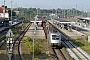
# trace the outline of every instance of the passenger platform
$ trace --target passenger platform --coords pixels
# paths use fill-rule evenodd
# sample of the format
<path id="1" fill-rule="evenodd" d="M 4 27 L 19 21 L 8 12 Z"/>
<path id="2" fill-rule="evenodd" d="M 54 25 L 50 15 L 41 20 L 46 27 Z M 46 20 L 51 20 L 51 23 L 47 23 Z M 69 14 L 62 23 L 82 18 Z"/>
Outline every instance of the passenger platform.
<path id="1" fill-rule="evenodd" d="M 37 39 L 46 39 L 45 34 L 43 28 L 44 27 L 37 27 L 36 31 L 33 23 L 32 24 L 29 29 L 26 33 L 24 37 L 25 38 L 29 37 Z"/>
<path id="2" fill-rule="evenodd" d="M 81 38 L 83 38 L 83 36 L 87 36 L 86 35 L 82 33 L 72 29 L 72 31 L 69 31 L 65 29 L 62 29 L 54 24 L 53 23 L 53 21 L 49 21 L 49 22 L 59 29 L 61 31 L 68 36 L 74 39 Z"/>

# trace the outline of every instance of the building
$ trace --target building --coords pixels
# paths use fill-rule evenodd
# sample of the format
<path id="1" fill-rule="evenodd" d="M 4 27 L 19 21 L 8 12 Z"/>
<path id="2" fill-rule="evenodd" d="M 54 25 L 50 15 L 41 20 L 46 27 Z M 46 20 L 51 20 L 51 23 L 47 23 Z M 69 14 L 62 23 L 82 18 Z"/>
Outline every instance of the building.
<path id="1" fill-rule="evenodd" d="M 0 7 L 0 18 L 8 18 L 9 20 L 9 15 L 8 10 L 5 10 L 4 7 Z M 5 11 L 5 15 L 4 17 L 4 13 Z"/>
<path id="2" fill-rule="evenodd" d="M 9 15 L 8 10 L 5 10 L 4 7 L 0 7 L 0 26 L 8 26 L 9 24 Z M 5 13 L 4 14 L 4 12 L 5 12 Z"/>

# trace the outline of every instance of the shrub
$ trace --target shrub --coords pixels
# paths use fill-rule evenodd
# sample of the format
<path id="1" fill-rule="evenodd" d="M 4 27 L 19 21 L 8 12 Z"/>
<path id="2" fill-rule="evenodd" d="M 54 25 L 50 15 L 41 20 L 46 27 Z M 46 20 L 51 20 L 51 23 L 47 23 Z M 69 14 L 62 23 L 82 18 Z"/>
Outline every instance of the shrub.
<path id="1" fill-rule="evenodd" d="M 26 42 L 32 42 L 34 40 L 32 38 L 28 37 L 27 36 Z"/>
<path id="2" fill-rule="evenodd" d="M 37 58 L 33 59 L 36 60 L 40 60 Z"/>
<path id="3" fill-rule="evenodd" d="M 34 51 L 36 55 L 42 54 L 41 53 L 41 49 L 40 51 L 39 43 L 34 43 Z M 33 53 L 33 44 L 31 43 L 30 42 L 29 46 L 31 54 Z"/>

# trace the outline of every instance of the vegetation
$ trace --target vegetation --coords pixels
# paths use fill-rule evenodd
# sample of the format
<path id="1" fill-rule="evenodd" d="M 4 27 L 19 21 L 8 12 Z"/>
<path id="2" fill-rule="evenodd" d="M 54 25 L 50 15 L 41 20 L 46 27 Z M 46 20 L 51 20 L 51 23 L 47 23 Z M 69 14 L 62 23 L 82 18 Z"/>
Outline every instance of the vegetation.
<path id="1" fill-rule="evenodd" d="M 55 9 L 47 9 L 49 10 L 45 9 L 43 9 L 37 8 L 39 9 L 33 8 L 17 8 L 13 10 L 16 11 L 18 9 L 18 10 L 20 13 L 19 12 L 19 17 L 17 17 L 21 19 L 22 17 L 22 19 L 25 18 L 25 20 L 29 20 L 33 19 L 33 18 L 37 13 L 38 10 L 38 15 L 41 16 L 49 16 L 50 13 L 54 13 L 55 15 L 57 9 L 58 16 L 59 14 L 60 16 L 61 17 L 70 17 L 79 16 L 83 16 L 88 17 L 86 16 L 90 15 L 90 13 L 88 12 L 81 11 L 74 8 L 70 9 L 59 9 L 61 8 Z"/>
<path id="2" fill-rule="evenodd" d="M 37 58 L 33 59 L 36 60 L 40 60 Z"/>
<path id="3" fill-rule="evenodd" d="M 84 39 L 78 38 L 80 39 L 72 40 L 73 42 L 74 43 L 85 51 L 89 54 L 90 54 L 90 43 L 86 40 L 87 38 L 83 40 Z"/>
<path id="4" fill-rule="evenodd" d="M 36 60 L 39 59 L 45 59 L 49 58 L 47 54 L 46 55 L 47 48 L 46 50 L 47 46 L 46 40 L 42 39 L 34 39 L 34 56 Z M 33 47 L 33 39 L 29 37 L 28 37 L 22 40 L 22 53 L 25 59 L 28 60 L 32 59 Z M 27 50 L 27 51 L 26 52 L 26 50 Z"/>
<path id="5" fill-rule="evenodd" d="M 35 42 L 34 45 L 34 51 L 36 55 L 42 54 L 41 53 L 40 47 L 38 42 Z M 26 40 L 26 42 L 30 43 L 29 44 L 29 48 L 32 55 L 33 52 L 33 41 L 29 36 Z"/>
<path id="6" fill-rule="evenodd" d="M 42 54 L 41 53 L 41 51 L 38 43 L 35 43 L 34 46 L 34 51 L 36 55 Z M 33 46 L 31 42 L 29 45 L 29 46 L 31 54 L 33 53 Z"/>
<path id="7" fill-rule="evenodd" d="M 80 16 L 84 16 L 85 17 L 90 16 L 90 12 L 86 12 L 78 10 L 74 8 L 70 9 L 60 9 L 62 8 L 54 9 L 47 9 L 33 8 L 26 8 L 18 7 L 20 8 L 15 8 L 12 10 L 12 14 L 13 18 L 20 19 L 30 20 L 33 19 L 33 18 L 37 13 L 38 10 L 38 15 L 41 16 L 49 16 L 50 13 L 54 13 L 55 14 L 57 10 L 57 14 L 61 17 L 69 17 Z M 7 9 L 9 13 L 9 17 L 11 17 L 11 8 L 9 8 L 6 6 L 5 5 L 6 11 Z M 18 13 L 18 14 L 15 12 L 16 10 Z M 1 6 L 4 7 L 4 5 Z"/>

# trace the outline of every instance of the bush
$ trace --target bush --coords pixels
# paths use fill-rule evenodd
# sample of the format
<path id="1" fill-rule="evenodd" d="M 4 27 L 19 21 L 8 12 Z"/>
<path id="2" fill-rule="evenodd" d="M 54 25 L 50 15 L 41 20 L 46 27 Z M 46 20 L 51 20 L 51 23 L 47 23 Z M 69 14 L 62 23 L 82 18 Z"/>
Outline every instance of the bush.
<path id="1" fill-rule="evenodd" d="M 36 55 L 37 55 L 41 54 L 41 50 L 40 49 L 39 43 L 34 43 L 34 51 Z M 31 54 L 33 53 L 33 44 L 31 43 L 30 42 L 29 46 Z"/>
<path id="2" fill-rule="evenodd" d="M 70 58 L 70 60 L 74 60 L 74 58 Z"/>
<path id="3" fill-rule="evenodd" d="M 32 42 L 34 40 L 32 38 L 28 37 L 27 36 L 26 42 Z"/>
<path id="4" fill-rule="evenodd" d="M 36 60 L 40 60 L 37 58 L 33 59 Z"/>
<path id="5" fill-rule="evenodd" d="M 90 45 L 90 42 L 87 43 Z"/>

